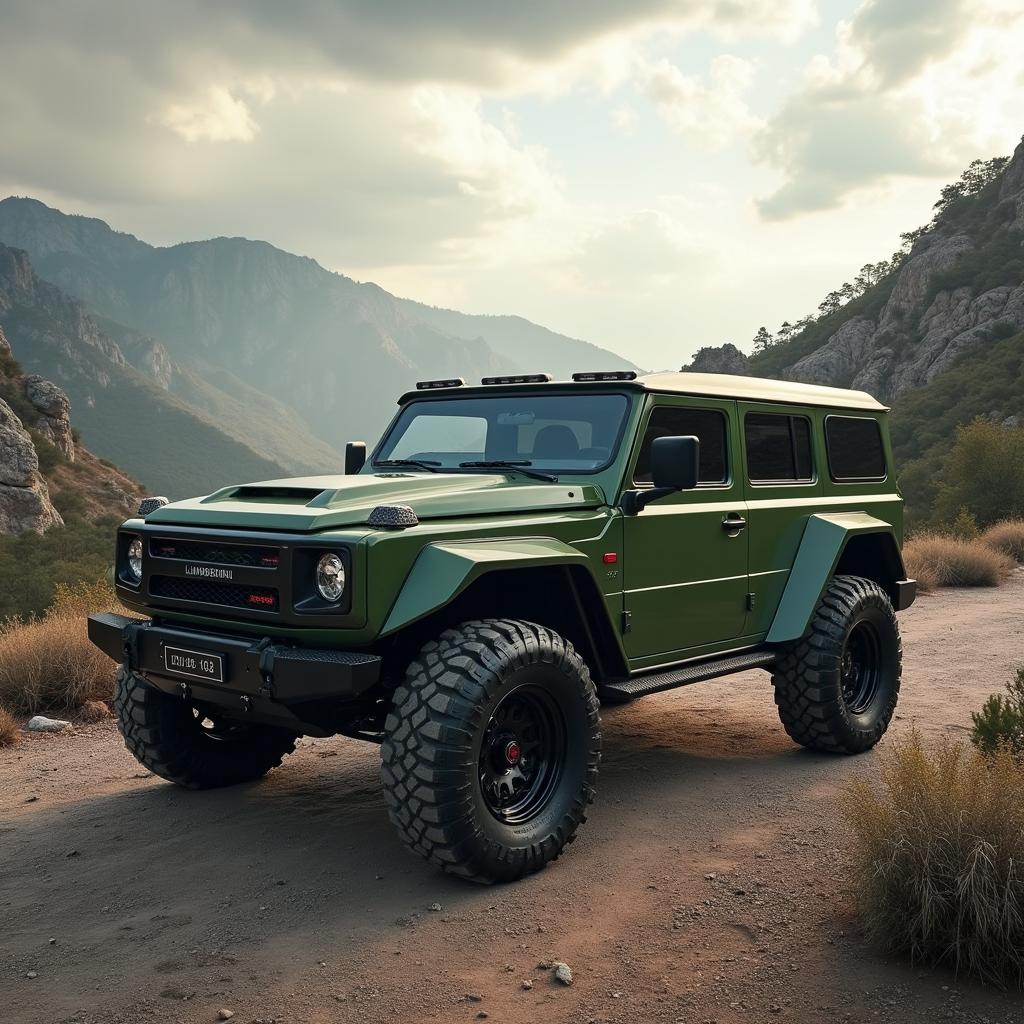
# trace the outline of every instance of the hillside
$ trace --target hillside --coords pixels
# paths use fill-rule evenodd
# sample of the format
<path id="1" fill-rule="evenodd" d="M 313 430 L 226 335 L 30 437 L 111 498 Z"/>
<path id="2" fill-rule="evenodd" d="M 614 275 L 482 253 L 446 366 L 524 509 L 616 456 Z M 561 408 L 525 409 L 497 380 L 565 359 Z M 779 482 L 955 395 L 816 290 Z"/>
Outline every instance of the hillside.
<path id="1" fill-rule="evenodd" d="M 130 364 L 119 345 L 99 327 L 80 302 L 65 295 L 59 288 L 39 279 L 25 253 L 0 245 L 0 320 L 13 353 L 26 372 L 59 382 L 76 411 L 75 422 L 88 449 L 120 466 L 155 491 L 178 497 L 212 490 L 225 483 L 282 475 L 283 467 L 235 439 Z"/>
<path id="2" fill-rule="evenodd" d="M 772 335 L 762 329 L 748 358 L 731 345 L 700 350 L 691 368 L 712 372 L 728 361 L 731 371 L 860 389 L 892 405 L 894 443 L 901 470 L 901 483 L 915 518 L 928 519 L 942 456 L 951 444 L 956 427 L 979 416 L 1010 424 L 1024 414 L 1024 380 L 1021 373 L 1024 340 L 1024 140 L 1011 157 L 974 162 L 957 182 L 943 189 L 932 223 L 905 235 L 905 248 L 888 260 L 863 268 L 857 280 L 827 295 L 817 313 Z"/>
<path id="3" fill-rule="evenodd" d="M 101 220 L 66 215 L 31 199 L 10 198 L 0 202 L 0 242 L 27 250 L 40 276 L 84 302 L 91 312 L 158 341 L 164 353 L 138 360 L 135 366 L 178 395 L 191 395 L 204 383 L 216 381 L 219 392 L 233 395 L 244 406 L 271 395 L 320 440 L 338 450 L 347 438 L 375 439 L 392 414 L 396 397 L 423 377 L 462 376 L 473 379 L 489 373 L 528 368 L 564 374 L 583 366 L 628 367 L 620 357 L 514 317 L 470 316 L 399 299 L 373 284 L 358 282 L 265 243 L 239 238 L 219 238 L 159 248 L 113 230 Z M 258 449 L 263 443 L 252 432 L 244 438 Z M 175 367 L 168 378 L 166 363 Z"/>

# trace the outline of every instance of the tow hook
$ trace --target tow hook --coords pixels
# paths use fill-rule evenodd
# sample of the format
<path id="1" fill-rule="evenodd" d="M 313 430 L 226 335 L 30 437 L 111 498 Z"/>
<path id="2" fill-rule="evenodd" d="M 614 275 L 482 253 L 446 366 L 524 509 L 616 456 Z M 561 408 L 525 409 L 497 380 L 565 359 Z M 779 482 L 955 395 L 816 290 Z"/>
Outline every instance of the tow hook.
<path id="1" fill-rule="evenodd" d="M 178 685 L 179 692 L 182 699 L 187 702 L 191 700 L 191 687 L 186 683 L 183 682 Z"/>

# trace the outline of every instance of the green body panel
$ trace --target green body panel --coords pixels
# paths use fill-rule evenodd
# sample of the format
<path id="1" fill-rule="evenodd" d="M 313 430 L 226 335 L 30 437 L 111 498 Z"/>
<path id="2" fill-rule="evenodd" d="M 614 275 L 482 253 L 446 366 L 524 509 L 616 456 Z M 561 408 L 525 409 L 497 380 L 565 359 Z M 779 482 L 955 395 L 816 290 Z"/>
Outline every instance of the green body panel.
<path id="1" fill-rule="evenodd" d="M 207 497 L 169 504 L 146 517 L 146 527 L 266 530 L 350 549 L 352 605 L 331 628 L 273 625 L 224 610 L 158 610 L 161 618 L 216 630 L 293 640 L 305 646 L 369 650 L 401 634 L 403 629 L 440 610 L 486 574 L 567 566 L 599 594 L 599 613 L 591 628 L 610 640 L 629 671 L 766 643 L 780 643 L 800 636 L 850 537 L 883 532 L 898 546 L 902 536 L 902 501 L 895 485 L 885 409 L 864 395 L 778 384 L 779 403 L 768 400 L 776 382 L 741 382 L 730 398 L 728 380 L 707 375 L 689 392 L 619 383 L 606 385 L 630 399 L 621 443 L 611 462 L 598 472 L 564 475 L 554 484 L 511 473 L 383 471 L 368 465 L 356 476 L 312 477 L 225 488 Z M 620 501 L 632 482 L 645 425 L 654 408 L 668 406 L 720 411 L 726 418 L 727 480 L 664 496 L 633 517 L 622 514 Z M 813 475 L 809 482 L 761 485 L 750 484 L 744 442 L 743 417 L 751 410 L 803 415 L 811 422 Z M 881 424 L 889 476 L 880 481 L 837 483 L 830 478 L 824 436 L 825 419 L 833 414 L 874 418 Z M 412 506 L 419 525 L 393 530 L 366 526 L 369 513 L 379 504 Z M 154 611 L 119 587 L 121 599 L 137 612 Z M 742 517 L 748 525 L 738 532 L 722 529 L 725 517 Z M 827 405 L 829 395 L 849 396 L 849 404 Z M 460 391 L 493 394 L 495 389 L 465 388 Z M 567 391 L 575 386 L 551 384 L 544 387 Z M 519 393 L 537 386 L 507 387 Z M 806 405 L 791 396 L 807 393 Z"/>
<path id="2" fill-rule="evenodd" d="M 562 541 L 551 538 L 507 538 L 430 544 L 421 549 L 381 632 L 385 636 L 423 617 L 447 603 L 485 572 L 530 567 L 577 564 L 589 569 L 590 563 L 586 555 Z"/>
<path id="3" fill-rule="evenodd" d="M 803 635 L 824 590 L 834 572 L 845 547 L 851 537 L 866 534 L 880 534 L 890 537 L 898 558 L 898 550 L 892 525 L 864 512 L 841 512 L 828 514 L 814 514 L 808 518 L 787 583 L 766 638 L 769 643 L 780 643 L 797 639 Z"/>

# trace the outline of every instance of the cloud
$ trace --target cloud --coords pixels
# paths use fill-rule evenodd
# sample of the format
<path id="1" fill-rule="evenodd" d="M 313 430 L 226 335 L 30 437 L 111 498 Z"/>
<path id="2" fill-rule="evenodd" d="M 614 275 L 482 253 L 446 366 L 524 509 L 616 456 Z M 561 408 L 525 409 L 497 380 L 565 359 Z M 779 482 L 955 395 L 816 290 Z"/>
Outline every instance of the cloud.
<path id="1" fill-rule="evenodd" d="M 642 65 L 638 73 L 639 87 L 654 104 L 666 125 L 674 132 L 693 136 L 717 149 L 740 136 L 749 135 L 760 123 L 750 110 L 744 96 L 751 84 L 755 70 L 752 62 L 725 53 L 713 59 L 708 81 L 686 74 L 666 59 Z"/>
<path id="2" fill-rule="evenodd" d="M 802 83 L 753 140 L 755 155 L 783 177 L 776 191 L 756 203 L 763 219 L 778 220 L 837 207 L 861 189 L 882 186 L 899 177 L 936 178 L 955 174 L 974 156 L 992 156 L 992 147 L 1002 147 L 1014 126 L 1013 95 L 1021 99 L 1021 89 L 1007 77 L 1019 48 L 1020 32 L 1007 31 L 1019 16 L 1001 0 L 864 0 L 850 21 L 838 24 L 835 51 L 828 57 L 820 55 L 809 61 Z"/>
<path id="3" fill-rule="evenodd" d="M 209 141 L 213 142 L 252 141 L 259 129 L 244 100 L 234 97 L 224 86 L 211 86 L 204 95 L 190 102 L 168 104 L 157 120 L 189 142 Z"/>

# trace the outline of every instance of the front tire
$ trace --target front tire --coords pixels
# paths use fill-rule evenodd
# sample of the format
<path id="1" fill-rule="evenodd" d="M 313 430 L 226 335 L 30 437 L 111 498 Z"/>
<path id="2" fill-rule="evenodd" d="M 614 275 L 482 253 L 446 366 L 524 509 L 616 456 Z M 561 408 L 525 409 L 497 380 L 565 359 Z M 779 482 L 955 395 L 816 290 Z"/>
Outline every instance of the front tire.
<path id="1" fill-rule="evenodd" d="M 382 747 L 382 778 L 391 819 L 405 842 L 418 854 L 447 871 L 483 884 L 517 879 L 542 868 L 572 842 L 595 792 L 601 741 L 597 699 L 587 666 L 568 642 L 546 627 L 516 620 L 492 619 L 467 622 L 425 646 L 396 691 Z"/>
<path id="2" fill-rule="evenodd" d="M 778 660 L 772 679 L 780 718 L 791 739 L 812 750 L 855 755 L 873 747 L 886 731 L 896 708 L 901 681 L 902 647 L 896 618 L 888 595 L 875 581 L 853 576 L 837 576 L 829 584 L 814 614 L 810 631 Z"/>
<path id="3" fill-rule="evenodd" d="M 127 748 L 141 764 L 156 775 L 185 788 L 194 789 L 216 788 L 258 779 L 280 764 L 284 756 L 294 750 L 296 736 L 288 731 L 264 725 L 211 721 L 198 709 L 149 685 L 142 677 L 123 668 L 117 670 L 114 706 L 117 722 Z"/>

